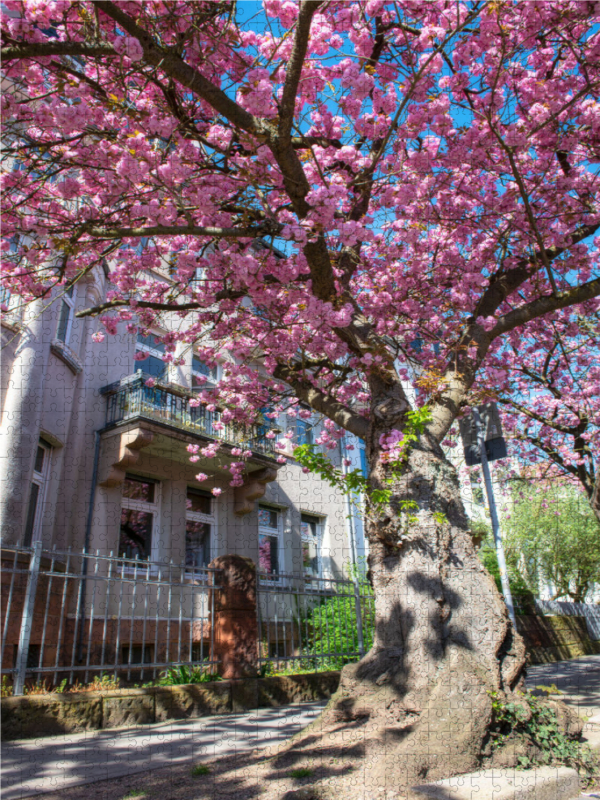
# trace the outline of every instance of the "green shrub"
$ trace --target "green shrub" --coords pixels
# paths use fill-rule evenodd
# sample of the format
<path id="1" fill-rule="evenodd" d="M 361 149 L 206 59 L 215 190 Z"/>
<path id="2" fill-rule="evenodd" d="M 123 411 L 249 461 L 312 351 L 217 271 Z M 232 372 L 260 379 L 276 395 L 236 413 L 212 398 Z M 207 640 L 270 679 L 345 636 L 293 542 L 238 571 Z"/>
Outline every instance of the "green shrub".
<path id="1" fill-rule="evenodd" d="M 191 771 L 191 776 L 196 777 L 206 775 L 210 773 L 210 769 L 207 765 L 203 764 L 198 764 L 193 767 Z"/>
<path id="2" fill-rule="evenodd" d="M 222 680 L 217 674 L 209 672 L 201 668 L 191 668 L 185 665 L 181 665 L 177 667 L 167 669 L 156 683 L 160 686 L 165 686 L 193 684 Z"/>
<path id="3" fill-rule="evenodd" d="M 347 594 L 346 596 L 333 595 L 328 598 L 321 598 L 320 603 L 311 609 L 299 623 L 303 636 L 302 660 L 306 668 L 339 670 L 347 663 L 356 660 L 356 656 L 346 654 L 359 651 L 359 643 L 355 596 Z M 361 609 L 364 651 L 367 652 L 372 647 L 374 626 L 374 609 L 372 588 L 363 574 L 357 576 L 361 600 Z"/>

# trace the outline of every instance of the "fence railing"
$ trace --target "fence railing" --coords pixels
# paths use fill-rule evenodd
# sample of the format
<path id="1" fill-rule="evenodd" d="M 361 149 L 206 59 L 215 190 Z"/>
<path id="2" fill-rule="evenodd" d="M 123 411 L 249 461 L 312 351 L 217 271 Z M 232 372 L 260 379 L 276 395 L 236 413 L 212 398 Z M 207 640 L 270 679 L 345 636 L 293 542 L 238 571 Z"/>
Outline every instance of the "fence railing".
<path id="1" fill-rule="evenodd" d="M 231 641 L 227 614 L 237 614 L 227 607 L 226 573 L 221 569 L 125 558 L 107 554 L 45 549 L 39 541 L 32 547 L 4 546 L 1 551 L 2 620 L 1 674 L 12 679 L 12 693 L 22 695 L 27 685 L 39 683 L 55 687 L 64 681 L 70 686 L 84 686 L 100 675 L 129 682 L 156 681 L 169 668 L 184 666 L 212 673 L 219 672 L 224 654 L 249 645 L 248 637 L 242 642 Z M 261 674 L 339 669 L 345 664 L 361 658 L 372 644 L 374 625 L 374 597 L 366 580 L 323 578 L 283 573 L 256 576 L 256 664 Z M 214 562 L 222 565 L 223 557 Z"/>
<path id="2" fill-rule="evenodd" d="M 274 579 L 273 575 L 259 574 L 257 586 L 257 605 L 259 648 L 258 663 L 263 674 L 287 671 L 292 672 L 300 670 L 314 671 L 337 670 L 347 663 L 360 659 L 372 646 L 374 626 L 374 599 L 372 591 L 365 579 L 340 579 L 307 577 L 295 574 L 281 573 Z"/>
<path id="3" fill-rule="evenodd" d="M 565 601 L 544 601 L 535 599 L 535 608 L 540 614 L 570 616 L 580 616 L 585 618 L 588 631 L 591 639 L 600 641 L 600 605 L 596 604 L 581 603 L 577 603 Z"/>
<path id="4" fill-rule="evenodd" d="M 12 675 L 14 694 L 21 694 L 26 680 L 85 684 L 100 673 L 125 680 L 154 680 L 166 668 L 181 665 L 214 669 L 214 625 L 211 616 L 210 592 L 217 588 L 215 571 L 205 568 L 128 559 L 69 550 L 43 550 L 39 542 L 31 548 L 2 547 L 2 628 L 1 675 Z"/>
<path id="5" fill-rule="evenodd" d="M 195 398 L 191 394 L 178 390 L 174 387 L 164 384 L 153 386 L 146 386 L 147 375 L 139 370 L 136 374 L 108 386 L 101 391 L 107 397 L 106 426 L 135 417 L 144 417 L 182 429 L 267 455 L 272 455 L 276 453 L 274 440 L 267 438 L 266 434 L 271 428 L 266 425 L 242 425 L 222 422 L 220 413 L 207 411 L 206 405 L 190 406 L 188 401 Z"/>

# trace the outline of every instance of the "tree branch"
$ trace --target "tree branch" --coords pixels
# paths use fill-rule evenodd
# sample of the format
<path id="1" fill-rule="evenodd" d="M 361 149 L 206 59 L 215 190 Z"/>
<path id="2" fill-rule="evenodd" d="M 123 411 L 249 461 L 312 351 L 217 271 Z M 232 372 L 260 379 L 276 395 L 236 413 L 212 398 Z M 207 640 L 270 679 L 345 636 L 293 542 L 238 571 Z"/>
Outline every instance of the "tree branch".
<path id="1" fill-rule="evenodd" d="M 268 220 L 265 224 L 252 228 L 230 228 L 195 226 L 175 226 L 159 225 L 135 228 L 115 228 L 111 229 L 91 228 L 86 231 L 91 235 L 103 239 L 133 238 L 159 236 L 175 236 L 182 235 L 205 236 L 220 238 L 247 238 L 254 239 L 269 234 L 277 233 L 282 230 L 283 226 Z"/>
<path id="2" fill-rule="evenodd" d="M 282 365 L 278 365 L 273 373 L 274 377 L 287 383 L 294 391 L 297 397 L 316 411 L 323 414 L 340 426 L 360 438 L 365 439 L 367 435 L 369 425 L 368 420 L 338 401 L 330 397 L 323 391 L 299 379 L 293 367 Z"/>
<path id="3" fill-rule="evenodd" d="M 284 84 L 280 108 L 280 119 L 278 127 L 278 134 L 282 139 L 289 139 L 293 123 L 296 96 L 298 92 L 298 87 L 307 50 L 312 19 L 323 0 L 305 0 L 301 3 L 294 41 Z"/>
<path id="4" fill-rule="evenodd" d="M 548 420 L 514 400 L 505 398 L 498 398 L 499 403 L 510 406 L 527 417 L 538 422 L 542 425 L 549 427 L 557 431 L 568 435 L 575 436 L 577 433 L 578 426 L 565 426 Z"/>
<path id="5" fill-rule="evenodd" d="M 107 15 L 129 34 L 139 40 L 146 62 L 162 69 L 168 75 L 195 93 L 211 105 L 214 109 L 243 130 L 263 138 L 268 138 L 268 134 L 272 132 L 272 126 L 264 121 L 259 120 L 236 103 L 224 92 L 172 51 L 162 48 L 150 34 L 136 23 L 131 17 L 109 0 L 96 0 L 95 7 Z"/>
<path id="6" fill-rule="evenodd" d="M 163 303 L 152 301 L 147 301 L 139 300 L 130 308 L 135 311 L 136 308 L 145 308 L 158 311 L 186 311 L 206 308 L 206 304 L 201 303 L 197 301 L 192 301 L 185 303 Z M 128 299 L 110 301 L 76 312 L 75 316 L 78 318 L 92 316 L 121 307 L 130 306 L 132 300 Z M 246 296 L 246 292 L 241 290 L 230 290 L 226 289 L 219 292 L 215 295 L 214 302 L 219 302 L 223 300 L 234 300 Z"/>
<path id="7" fill-rule="evenodd" d="M 561 293 L 560 291 L 557 295 L 545 296 L 537 299 L 502 316 L 489 334 L 491 339 L 495 338 L 550 312 L 592 299 L 600 295 L 600 277 Z"/>
<path id="8" fill-rule="evenodd" d="M 19 59 L 55 56 L 84 56 L 97 57 L 118 55 L 111 45 L 92 45 L 81 42 L 53 42 L 49 43 L 25 43 L 1 48 L 1 56 L 3 63 Z"/>

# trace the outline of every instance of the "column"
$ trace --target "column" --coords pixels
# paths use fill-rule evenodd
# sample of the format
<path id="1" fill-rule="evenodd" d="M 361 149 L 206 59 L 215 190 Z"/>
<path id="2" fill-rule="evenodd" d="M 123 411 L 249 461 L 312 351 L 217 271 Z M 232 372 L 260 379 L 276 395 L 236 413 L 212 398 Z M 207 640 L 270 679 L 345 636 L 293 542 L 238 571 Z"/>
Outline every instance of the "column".
<path id="1" fill-rule="evenodd" d="M 44 382 L 50 342 L 52 337 L 52 315 L 42 312 L 48 300 L 39 299 L 24 310 L 22 329 L 13 362 L 4 373 L 3 379 L 8 383 L 0 430 L 0 535 L 2 544 L 17 544 L 21 542 L 25 524 L 31 481 L 42 419 Z"/>

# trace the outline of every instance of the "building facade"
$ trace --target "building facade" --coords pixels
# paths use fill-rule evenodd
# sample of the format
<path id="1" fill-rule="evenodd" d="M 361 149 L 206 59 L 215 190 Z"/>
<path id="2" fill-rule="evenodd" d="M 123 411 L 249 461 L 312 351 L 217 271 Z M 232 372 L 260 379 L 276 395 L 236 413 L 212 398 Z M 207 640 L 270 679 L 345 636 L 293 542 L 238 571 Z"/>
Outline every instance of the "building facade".
<path id="1" fill-rule="evenodd" d="M 254 561 L 263 583 L 277 588 L 290 574 L 311 581 L 341 579 L 366 551 L 359 509 L 315 475 L 304 474 L 287 449 L 287 463 L 279 464 L 277 443 L 291 428 L 298 442 L 312 442 L 319 434 L 319 422 L 284 416 L 245 428 L 223 423 L 217 411 L 208 411 L 204 403 L 188 405 L 219 380 L 225 361 L 208 367 L 191 346 L 178 346 L 176 366 L 163 360 L 164 346 L 153 336 L 124 329 L 98 343 L 91 338 L 102 326 L 96 317 L 76 317 L 78 311 L 104 302 L 109 285 L 107 269 L 97 269 L 65 293 L 64 289 L 21 309 L 18 297 L 4 297 L 2 328 L 2 416 L 0 470 L 2 493 L 0 504 L 3 567 L 15 548 L 30 549 L 40 541 L 47 559 L 55 548 L 63 565 L 69 552 L 94 554 L 96 563 L 84 569 L 97 573 L 127 562 L 130 572 L 151 562 L 154 576 L 167 564 L 184 568 L 182 583 L 193 583 L 194 571 L 206 569 L 216 557 L 235 554 Z M 128 649 L 114 659 L 145 658 L 146 646 L 133 631 L 142 614 L 129 588 L 110 587 L 103 585 L 103 615 L 114 625 L 120 617 L 132 619 L 125 635 Z M 84 611 L 90 644 L 100 635 L 101 622 L 92 597 L 94 580 L 81 574 L 81 587 L 62 603 L 55 626 L 71 637 L 64 650 L 75 649 L 77 602 Z M 344 457 L 361 466 L 361 443 L 347 441 L 327 454 L 340 466 Z M 189 600 L 165 587 L 171 616 L 190 617 Z M 15 624 L 9 631 L 3 670 L 14 667 L 20 630 Z M 246 453 L 244 485 L 232 487 L 229 465 L 239 459 L 240 449 Z M 163 602 L 146 594 L 153 611 Z M 12 590 L 4 580 L 5 603 Z M 59 658 L 51 647 L 47 658 Z M 121 587 L 127 576 L 121 568 Z"/>
<path id="2" fill-rule="evenodd" d="M 319 478 L 305 473 L 290 457 L 284 466 L 277 462 L 276 440 L 292 427 L 298 441 L 311 441 L 319 432 L 314 422 L 285 417 L 246 429 L 221 423 L 218 412 L 209 412 L 204 405 L 190 407 L 188 401 L 219 380 L 222 364 L 208 368 L 189 345 L 176 353 L 178 366 L 163 362 L 164 346 L 153 337 L 124 331 L 99 343 L 91 340 L 100 323 L 93 317 L 77 318 L 76 312 L 104 301 L 109 279 L 100 269 L 88 281 L 19 310 L 17 298 L 10 298 L 2 326 L 2 543 L 29 546 L 39 539 L 48 547 L 84 549 L 158 561 L 204 565 L 219 555 L 234 553 L 252 558 L 265 573 L 306 571 L 318 575 L 340 575 L 346 563 L 365 553 L 361 532 L 352 541 L 345 500 Z M 236 460 L 235 447 L 253 452 L 247 459 L 243 486 L 232 488 L 229 464 Z M 212 443 L 219 445 L 215 458 L 201 454 Z M 328 454 L 341 464 L 342 447 Z M 194 464 L 190 460 L 190 445 L 199 448 Z M 360 460 L 359 446 L 345 456 Z M 195 476 L 201 472 L 209 477 L 200 483 Z"/>

